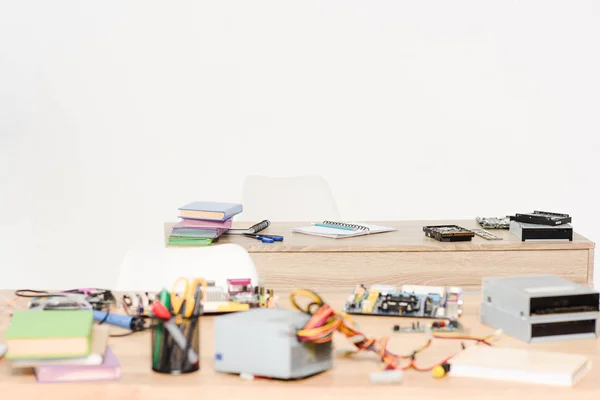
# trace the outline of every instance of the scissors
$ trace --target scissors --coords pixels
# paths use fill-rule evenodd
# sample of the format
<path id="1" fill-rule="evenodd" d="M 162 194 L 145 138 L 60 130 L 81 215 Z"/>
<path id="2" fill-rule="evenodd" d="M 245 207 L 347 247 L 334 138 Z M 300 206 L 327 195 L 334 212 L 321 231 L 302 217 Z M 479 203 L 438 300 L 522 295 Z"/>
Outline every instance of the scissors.
<path id="1" fill-rule="evenodd" d="M 249 234 L 244 234 L 244 236 L 250 237 L 259 240 L 264 243 L 273 243 L 276 241 L 283 241 L 283 236 L 275 235 L 269 235 Z"/>
<path id="2" fill-rule="evenodd" d="M 170 295 L 171 304 L 173 308 L 173 315 L 182 314 L 187 318 L 191 317 L 195 307 L 195 302 L 198 301 L 203 300 L 205 296 L 207 285 L 206 280 L 199 278 L 192 280 L 182 277 L 181 277 L 176 280 Z M 198 293 L 199 286 L 203 287 L 201 299 L 196 298 Z M 184 287 L 180 296 L 177 289 L 183 283 Z"/>

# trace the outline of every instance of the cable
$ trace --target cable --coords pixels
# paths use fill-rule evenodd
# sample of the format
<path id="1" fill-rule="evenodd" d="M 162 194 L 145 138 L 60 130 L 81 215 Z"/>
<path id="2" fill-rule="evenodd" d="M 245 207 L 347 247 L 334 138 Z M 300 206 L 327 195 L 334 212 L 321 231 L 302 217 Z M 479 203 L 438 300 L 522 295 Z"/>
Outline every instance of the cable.
<path id="1" fill-rule="evenodd" d="M 415 362 L 416 355 L 429 347 L 434 339 L 447 339 L 470 340 L 489 345 L 488 340 L 496 334 L 481 338 L 466 335 L 452 336 L 429 332 L 431 336 L 423 345 L 408 355 L 398 355 L 387 350 L 389 338 L 385 337 L 379 339 L 369 338 L 355 328 L 355 324 L 347 314 L 336 311 L 330 305 L 326 304 L 320 296 L 314 292 L 304 289 L 293 291 L 290 295 L 290 300 L 296 309 L 312 316 L 304 327 L 296 332 L 298 340 L 302 342 L 323 343 L 331 341 L 333 337 L 333 333 L 337 331 L 345 335 L 354 345 L 359 350 L 370 351 L 377 354 L 383 364 L 383 370 L 401 370 L 414 369 L 418 371 L 431 371 L 438 366 L 446 364 L 456 353 L 431 366 L 425 367 L 418 366 Z M 297 299 L 301 296 L 307 297 L 312 301 L 305 309 L 299 305 Z M 411 360 L 401 366 L 401 360 Z"/>
<path id="2" fill-rule="evenodd" d="M 22 289 L 20 290 L 16 290 L 14 294 L 18 297 L 28 298 L 53 297 L 66 297 L 66 294 L 52 293 L 45 291 L 36 290 L 28 289 Z"/>

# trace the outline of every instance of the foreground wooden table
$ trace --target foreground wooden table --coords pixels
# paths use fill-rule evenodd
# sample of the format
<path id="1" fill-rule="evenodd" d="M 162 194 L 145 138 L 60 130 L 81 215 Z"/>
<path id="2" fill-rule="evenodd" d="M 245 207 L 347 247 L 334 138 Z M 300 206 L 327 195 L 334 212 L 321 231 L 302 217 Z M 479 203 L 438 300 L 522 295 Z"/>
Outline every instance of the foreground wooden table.
<path id="1" fill-rule="evenodd" d="M 317 291 L 340 292 L 346 293 L 359 283 L 371 284 L 376 283 L 402 284 L 449 285 L 460 286 L 468 290 L 480 288 L 482 277 L 530 274 L 554 274 L 578 283 L 593 284 L 594 250 L 596 244 L 576 233 L 572 242 L 565 241 L 521 242 L 507 230 L 491 230 L 504 240 L 489 241 L 477 236 L 470 242 L 444 243 L 425 237 L 422 227 L 426 225 L 454 224 L 468 228 L 480 227 L 474 220 L 466 221 L 429 221 L 375 222 L 375 224 L 397 227 L 398 231 L 344 239 L 332 239 L 291 232 L 294 227 L 305 226 L 307 222 L 274 223 L 262 233 L 284 235 L 284 242 L 265 244 L 257 240 L 243 236 L 225 235 L 212 245 L 235 243 L 245 247 L 255 262 L 259 275 L 266 285 L 278 291 L 288 291 L 302 287 L 309 287 Z M 165 238 L 170 234 L 174 223 L 165 223 Z M 249 227 L 251 223 L 234 223 L 234 227 Z"/>
<path id="2" fill-rule="evenodd" d="M 121 338 L 110 338 L 110 344 L 122 365 L 121 381 L 88 383 L 38 384 L 31 373 L 13 375 L 9 360 L 0 360 L 0 399 L 26 399 L 61 400 L 74 398 L 90 400 L 101 399 L 191 399 L 195 398 L 239 400 L 262 399 L 379 399 L 390 398 L 423 399 L 522 399 L 562 400 L 566 398 L 597 399 L 600 394 L 600 370 L 599 341 L 586 340 L 534 345 L 527 345 L 501 334 L 497 346 L 538 348 L 559 352 L 573 352 L 587 355 L 593 362 L 592 371 L 574 388 L 562 388 L 448 377 L 436 381 L 430 374 L 413 370 L 406 372 L 404 384 L 389 386 L 372 385 L 369 381 L 369 373 L 377 369 L 376 357 L 369 353 L 346 358 L 336 354 L 333 369 L 308 379 L 290 382 L 266 380 L 245 381 L 236 375 L 215 373 L 213 369 L 213 344 L 212 329 L 214 317 L 201 317 L 201 371 L 176 377 L 151 372 L 151 349 L 149 333 L 144 332 Z M 391 336 L 390 348 L 405 355 L 424 342 L 426 336 L 419 334 L 400 334 L 392 332 L 392 324 L 408 324 L 412 320 L 386 317 L 356 317 L 362 332 L 370 336 Z M 421 366 L 432 365 L 461 348 L 459 341 L 437 340 L 433 345 L 418 356 L 417 360 Z M 468 295 L 462 321 L 471 335 L 485 336 L 495 331 L 478 323 L 479 295 Z M 324 296 L 326 301 L 339 308 L 343 305 L 346 295 Z M 335 334 L 334 342 L 336 349 L 351 348 L 350 344 L 341 334 Z M 9 313 L 3 313 L 0 331 L 2 336 L 9 319 Z M 280 301 L 281 306 L 289 308 L 289 301 L 285 298 Z"/>

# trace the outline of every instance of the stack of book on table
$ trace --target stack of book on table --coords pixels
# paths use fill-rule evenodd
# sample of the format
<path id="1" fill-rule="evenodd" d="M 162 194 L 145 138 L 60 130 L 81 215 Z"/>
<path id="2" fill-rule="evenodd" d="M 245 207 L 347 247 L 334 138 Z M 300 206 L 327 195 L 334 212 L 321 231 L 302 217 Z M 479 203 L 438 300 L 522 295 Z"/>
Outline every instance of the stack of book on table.
<path id="1" fill-rule="evenodd" d="M 115 380 L 121 376 L 120 364 L 108 345 L 108 327 L 103 325 L 94 325 L 92 310 L 21 310 L 14 312 L 9 326 L 4 336 L 8 348 L 6 357 L 11 360 L 12 370 L 32 370 L 39 383 Z"/>
<path id="2" fill-rule="evenodd" d="M 200 201 L 197 201 L 185 205 L 179 208 L 179 217 L 182 220 L 174 226 L 171 233 L 168 238 L 167 245 L 184 246 L 195 246 L 210 245 L 231 227 L 232 223 L 232 218 L 243 211 L 242 204 L 236 203 L 227 203 Z"/>

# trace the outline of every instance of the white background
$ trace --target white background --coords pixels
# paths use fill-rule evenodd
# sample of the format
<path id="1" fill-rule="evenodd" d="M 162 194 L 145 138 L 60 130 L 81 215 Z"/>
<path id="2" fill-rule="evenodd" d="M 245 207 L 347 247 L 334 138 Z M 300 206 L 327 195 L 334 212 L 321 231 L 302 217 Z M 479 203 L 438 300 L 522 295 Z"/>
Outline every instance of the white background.
<path id="1" fill-rule="evenodd" d="M 471 218 L 477 215 L 502 215 L 539 209 L 571 213 L 576 230 L 593 240 L 600 237 L 598 199 L 600 111 L 600 3 L 593 1 L 309 1 L 265 0 L 207 1 L 1 1 L 0 7 L 0 287 L 66 287 L 77 285 L 100 286 L 113 284 L 125 250 L 138 245 L 161 245 L 163 238 L 162 222 L 175 219 L 177 207 L 192 200 L 240 201 L 244 177 L 249 174 L 284 176 L 319 173 L 329 181 L 344 220 Z"/>

